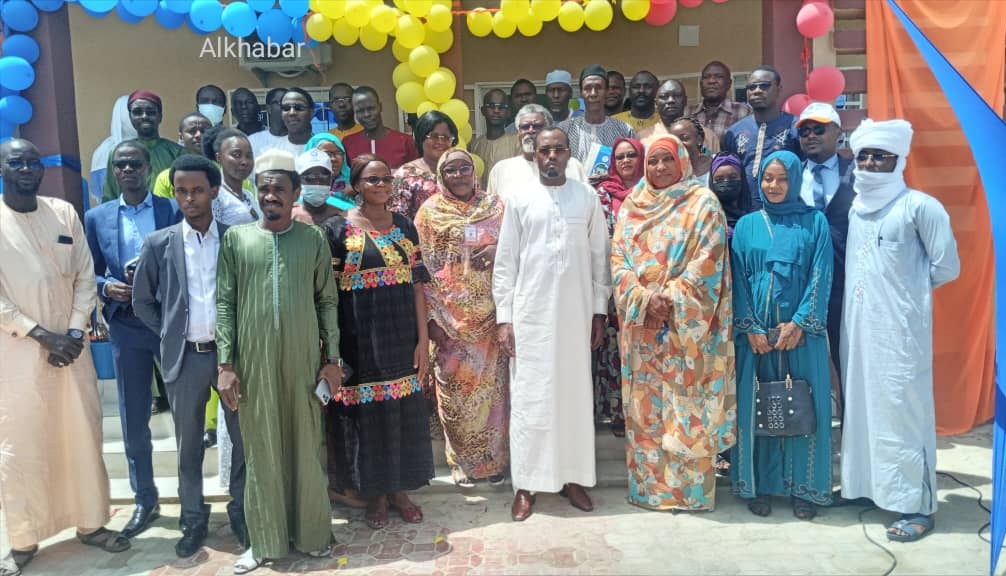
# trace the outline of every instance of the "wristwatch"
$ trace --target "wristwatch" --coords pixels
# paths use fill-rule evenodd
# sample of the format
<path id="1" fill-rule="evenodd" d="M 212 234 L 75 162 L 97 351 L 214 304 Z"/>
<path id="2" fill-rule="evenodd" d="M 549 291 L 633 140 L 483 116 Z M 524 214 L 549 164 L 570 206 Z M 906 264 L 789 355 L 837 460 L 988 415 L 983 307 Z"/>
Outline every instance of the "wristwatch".
<path id="1" fill-rule="evenodd" d="M 343 360 L 339 357 L 329 357 L 331 358 L 327 358 L 325 363 L 329 365 L 335 365 L 341 368 L 343 365 Z"/>
<path id="2" fill-rule="evenodd" d="M 83 331 L 78 329 L 72 329 L 67 332 L 68 336 L 76 340 L 82 341 L 84 339 L 85 335 Z"/>

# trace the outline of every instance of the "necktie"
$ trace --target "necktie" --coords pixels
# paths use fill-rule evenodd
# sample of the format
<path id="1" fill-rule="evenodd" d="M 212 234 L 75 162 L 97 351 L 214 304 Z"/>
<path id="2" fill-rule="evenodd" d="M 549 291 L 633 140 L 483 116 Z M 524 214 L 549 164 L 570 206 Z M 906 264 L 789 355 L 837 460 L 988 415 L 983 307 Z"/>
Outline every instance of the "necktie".
<path id="1" fill-rule="evenodd" d="M 814 202 L 817 209 L 824 211 L 827 205 L 823 182 L 822 172 L 824 168 L 824 165 L 818 164 L 812 168 L 813 178 L 813 186 L 812 184 Z"/>

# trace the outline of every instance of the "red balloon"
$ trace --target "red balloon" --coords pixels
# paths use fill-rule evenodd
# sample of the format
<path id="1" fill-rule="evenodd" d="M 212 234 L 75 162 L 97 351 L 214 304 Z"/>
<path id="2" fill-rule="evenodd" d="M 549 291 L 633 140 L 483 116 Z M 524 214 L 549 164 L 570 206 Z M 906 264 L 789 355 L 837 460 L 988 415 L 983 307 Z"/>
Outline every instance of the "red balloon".
<path id="1" fill-rule="evenodd" d="M 681 6 L 687 8 L 693 8 L 697 7 L 701 5 L 703 0 L 679 0 Z"/>
<path id="2" fill-rule="evenodd" d="M 821 1 L 814 1 L 804 4 L 799 10 L 796 21 L 797 27 L 801 35 L 807 38 L 816 38 L 824 35 L 833 27 L 834 21 L 834 14 L 827 2 Z"/>
<path id="3" fill-rule="evenodd" d="M 727 2 L 729 0 L 711 0 L 715 3 L 719 4 Z"/>
<path id="4" fill-rule="evenodd" d="M 651 7 L 645 19 L 646 22 L 652 26 L 663 26 L 670 22 L 676 14 L 677 8 L 677 0 L 651 0 Z"/>
<path id="5" fill-rule="evenodd" d="M 798 93 L 787 98 L 782 107 L 782 111 L 798 117 L 808 105 L 814 101 L 808 94 Z"/>
<path id="6" fill-rule="evenodd" d="M 833 101 L 843 93 L 845 86 L 845 79 L 843 73 L 835 67 L 831 66 L 816 67 L 808 76 L 806 83 L 807 94 L 816 101 L 827 102 Z"/>

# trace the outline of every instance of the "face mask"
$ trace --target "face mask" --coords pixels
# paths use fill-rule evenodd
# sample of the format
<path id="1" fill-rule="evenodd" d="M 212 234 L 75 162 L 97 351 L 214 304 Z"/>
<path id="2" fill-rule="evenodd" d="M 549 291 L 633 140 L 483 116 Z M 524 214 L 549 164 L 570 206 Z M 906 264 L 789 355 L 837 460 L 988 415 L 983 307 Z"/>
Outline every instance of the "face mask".
<path id="1" fill-rule="evenodd" d="M 726 180 L 712 183 L 711 188 L 713 192 L 717 195 L 721 202 L 733 202 L 740 196 L 742 185 L 742 180 Z"/>
<path id="2" fill-rule="evenodd" d="M 330 194 L 330 187 L 323 185 L 302 185 L 301 189 L 302 199 L 307 203 L 315 207 L 323 206 Z"/>
<path id="3" fill-rule="evenodd" d="M 199 104 L 197 108 L 200 114 L 206 117 L 211 123 L 211 125 L 217 125 L 222 121 L 225 111 L 224 107 L 213 104 Z"/>

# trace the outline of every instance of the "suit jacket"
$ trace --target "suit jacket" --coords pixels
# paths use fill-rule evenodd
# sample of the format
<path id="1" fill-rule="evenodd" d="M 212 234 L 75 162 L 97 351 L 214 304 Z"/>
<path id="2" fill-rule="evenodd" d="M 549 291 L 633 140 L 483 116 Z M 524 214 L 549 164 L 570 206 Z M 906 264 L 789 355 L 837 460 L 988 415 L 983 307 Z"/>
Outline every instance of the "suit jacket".
<path id="1" fill-rule="evenodd" d="M 109 321 L 119 310 L 128 308 L 129 304 L 104 297 L 104 285 L 109 282 L 125 282 L 124 267 L 126 263 L 119 254 L 119 199 L 114 199 L 103 203 L 85 212 L 85 232 L 93 260 L 99 298 L 103 301 L 103 316 Z M 175 201 L 154 196 L 153 201 L 155 227 L 156 231 L 170 226 L 179 220 L 180 215 Z"/>
<path id="2" fill-rule="evenodd" d="M 165 381 L 176 381 L 181 369 L 184 355 L 188 322 L 188 304 L 189 300 L 184 248 L 184 234 L 182 224 L 178 223 L 168 228 L 154 232 L 145 241 L 134 279 L 133 294 L 133 307 L 136 314 L 145 324 L 161 338 L 161 365 Z M 228 227 L 215 221 L 219 237 L 221 240 Z"/>
<path id="3" fill-rule="evenodd" d="M 834 254 L 834 263 L 832 299 L 837 295 L 840 310 L 844 290 L 846 245 L 849 225 L 849 215 L 853 201 L 856 195 L 854 188 L 854 159 L 839 156 L 839 188 L 824 212 L 829 223 L 832 239 Z"/>

